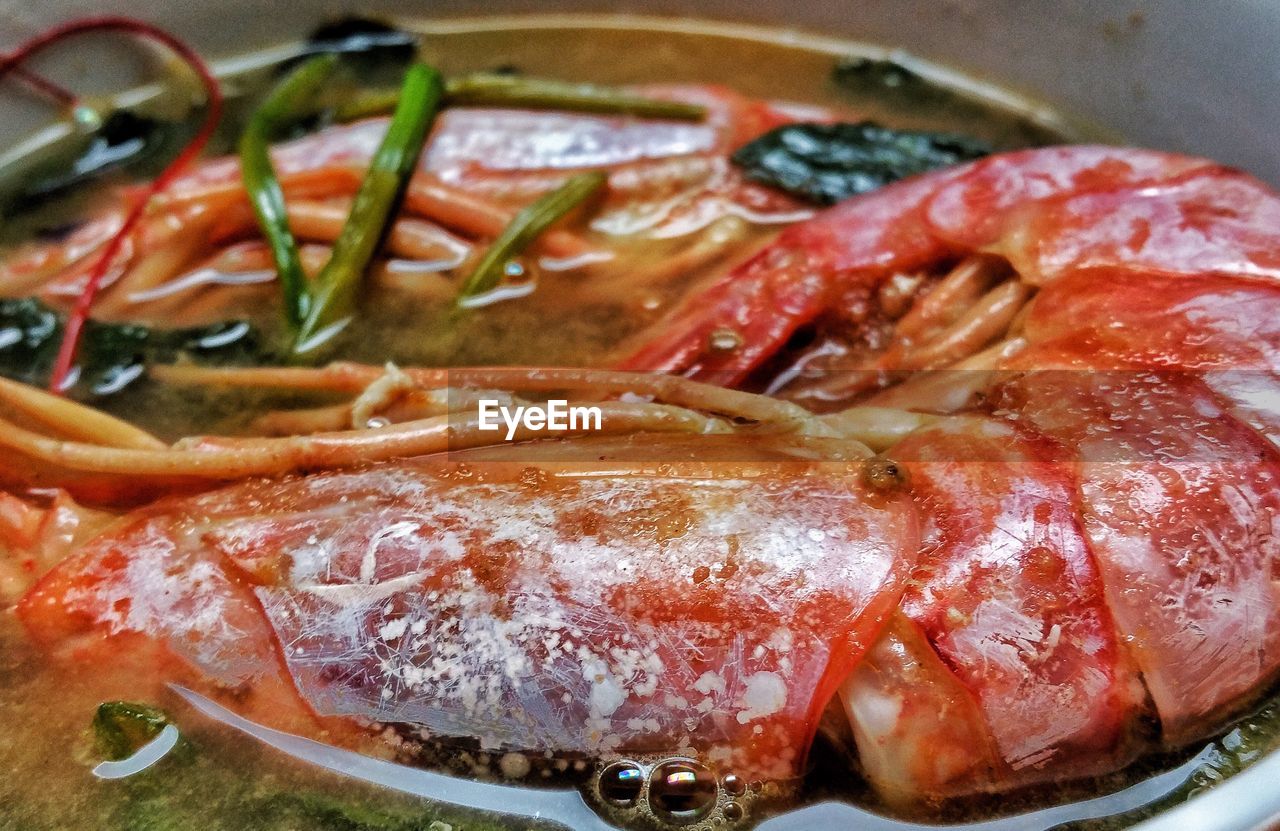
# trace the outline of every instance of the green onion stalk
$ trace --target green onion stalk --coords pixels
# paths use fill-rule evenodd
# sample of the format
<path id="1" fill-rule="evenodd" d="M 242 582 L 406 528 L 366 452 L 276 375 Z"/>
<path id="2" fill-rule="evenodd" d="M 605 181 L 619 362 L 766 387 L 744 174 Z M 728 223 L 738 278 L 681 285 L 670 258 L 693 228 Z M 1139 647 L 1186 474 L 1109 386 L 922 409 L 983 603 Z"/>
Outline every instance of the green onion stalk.
<path id="1" fill-rule="evenodd" d="M 559 188 L 543 196 L 519 212 L 487 250 L 479 263 L 469 276 L 459 294 L 457 304 L 465 308 L 476 297 L 496 288 L 504 275 L 507 263 L 525 250 L 546 230 L 602 188 L 608 179 L 604 172 L 595 171 L 572 176 Z"/>
<path id="2" fill-rule="evenodd" d="M 349 216 L 334 245 L 332 255 L 316 278 L 311 305 L 295 341 L 294 352 L 299 356 L 313 351 L 349 322 L 367 266 L 385 235 L 408 180 L 415 167 L 444 96 L 444 84 L 439 72 L 418 62 L 406 74 L 398 103 L 390 124 L 355 197 Z"/>
<path id="3" fill-rule="evenodd" d="M 706 117 L 706 108 L 696 104 L 640 96 L 605 86 L 486 73 L 479 73 L 448 79 L 445 88 L 446 106 L 488 106 L 569 111 L 632 116 L 643 118 L 697 121 Z M 335 120 L 348 121 L 389 112 L 398 101 L 399 91 L 394 89 L 375 89 L 362 92 L 335 109 Z"/>
<path id="4" fill-rule="evenodd" d="M 277 271 L 284 300 L 284 315 L 290 330 L 296 332 L 309 313 L 310 297 L 297 243 L 289 227 L 284 194 L 269 155 L 270 144 L 288 124 L 297 119 L 331 76 L 337 65 L 337 55 L 328 54 L 312 58 L 301 64 L 272 89 L 260 107 L 253 113 L 239 142 L 239 152 L 243 180 L 260 227 L 268 243 Z"/>

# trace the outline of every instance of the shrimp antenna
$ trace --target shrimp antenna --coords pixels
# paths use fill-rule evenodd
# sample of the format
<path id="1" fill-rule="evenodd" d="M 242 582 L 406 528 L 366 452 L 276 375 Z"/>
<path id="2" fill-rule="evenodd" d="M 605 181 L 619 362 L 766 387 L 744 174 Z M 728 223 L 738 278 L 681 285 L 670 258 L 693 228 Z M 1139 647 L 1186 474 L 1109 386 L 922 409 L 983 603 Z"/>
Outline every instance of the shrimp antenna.
<path id="1" fill-rule="evenodd" d="M 158 176 L 135 196 L 135 201 L 121 227 L 108 243 L 90 271 L 86 283 L 67 319 L 61 343 L 49 380 L 49 389 L 57 394 L 65 390 L 92 305 L 107 272 L 124 243 L 140 220 L 150 199 L 160 192 L 189 164 L 201 153 L 221 118 L 223 98 L 219 82 L 203 59 L 189 46 L 171 34 L 153 25 L 137 19 L 123 16 L 91 16 L 66 22 L 28 40 L 0 59 L 0 79 L 11 74 L 19 75 L 28 84 L 65 103 L 73 103 L 76 97 L 59 86 L 22 68 L 23 64 L 37 53 L 70 37 L 91 32 L 121 32 L 159 43 L 174 53 L 195 72 L 205 90 L 206 108 L 204 120 L 196 134 Z"/>

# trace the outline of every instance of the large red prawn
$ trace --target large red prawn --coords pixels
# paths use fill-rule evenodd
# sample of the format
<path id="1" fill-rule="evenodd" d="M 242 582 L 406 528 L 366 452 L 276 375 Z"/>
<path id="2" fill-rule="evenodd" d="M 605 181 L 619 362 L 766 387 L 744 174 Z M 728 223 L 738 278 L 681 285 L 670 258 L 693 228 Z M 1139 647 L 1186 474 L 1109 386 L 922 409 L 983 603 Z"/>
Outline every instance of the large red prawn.
<path id="1" fill-rule="evenodd" d="M 18 385 L 4 384 L 2 541 L 13 558 L 61 560 L 25 593 L 17 607 L 33 638 L 70 658 L 130 650 L 236 694 L 237 708 L 298 731 L 316 730 L 315 716 L 405 723 L 494 747 L 615 758 L 687 756 L 725 775 L 784 780 L 798 775 L 824 712 L 841 714 L 866 776 L 888 800 L 929 801 L 1117 770 L 1145 750 L 1209 735 L 1263 694 L 1280 669 L 1280 466 L 1275 373 L 1280 367 L 1280 197 L 1256 179 L 1205 160 L 1152 151 L 1086 146 L 1017 151 L 903 181 L 802 219 L 804 208 L 743 180 L 726 162 L 729 149 L 794 115 L 721 89 L 658 91 L 708 104 L 712 117 L 700 126 L 502 110 L 457 111 L 439 124 L 386 245 L 391 254 L 425 260 L 463 257 L 570 167 L 608 168 L 609 188 L 595 225 L 618 232 L 675 235 L 718 222 L 792 222 L 774 240 L 639 335 L 612 369 L 384 369 L 339 363 L 323 369 L 153 369 L 164 382 L 302 388 L 347 395 L 347 403 L 267 417 L 261 438 L 200 437 L 169 446 L 122 422 Z M 106 283 L 102 313 L 163 317 L 206 274 L 269 269 L 232 161 L 221 159 L 174 181 L 130 240 Z M 318 245 L 331 241 L 383 125 L 375 120 L 320 133 L 276 152 L 295 230 Z M 541 395 L 562 389 L 603 408 L 606 436 L 534 441 L 518 456 L 493 444 L 474 421 L 476 397 Z M 6 294 L 75 295 L 87 260 L 121 224 L 110 212 L 57 245 L 30 246 L 0 267 Z M 69 495 L 131 509 L 95 535 L 78 531 Z M 589 252 L 564 230 L 543 237 L 543 252 L 562 258 Z M 59 489 L 51 506 L 22 496 L 29 487 Z M 83 509 L 83 528 L 100 529 L 103 515 Z"/>

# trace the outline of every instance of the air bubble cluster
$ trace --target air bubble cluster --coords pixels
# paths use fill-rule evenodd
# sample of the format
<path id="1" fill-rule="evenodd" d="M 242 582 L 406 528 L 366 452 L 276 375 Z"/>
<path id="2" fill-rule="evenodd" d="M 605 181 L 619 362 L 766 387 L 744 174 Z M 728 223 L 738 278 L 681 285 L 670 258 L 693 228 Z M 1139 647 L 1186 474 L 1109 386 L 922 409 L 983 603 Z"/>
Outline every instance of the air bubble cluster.
<path id="1" fill-rule="evenodd" d="M 746 818 L 751 802 L 760 794 L 760 783 L 749 783 L 731 771 L 720 775 L 702 763 L 690 758 L 665 758 L 657 760 L 618 760 L 602 765 L 593 779 L 588 794 L 607 818 L 627 828 L 648 829 L 680 829 L 684 831 L 701 831 L 705 829 L 731 829 Z"/>
<path id="2" fill-rule="evenodd" d="M 669 761 L 659 765 L 653 770 L 649 784 L 649 806 L 656 816 L 676 824 L 688 824 L 706 815 L 718 802 L 718 786 L 715 776 L 705 767 L 695 762 Z"/>

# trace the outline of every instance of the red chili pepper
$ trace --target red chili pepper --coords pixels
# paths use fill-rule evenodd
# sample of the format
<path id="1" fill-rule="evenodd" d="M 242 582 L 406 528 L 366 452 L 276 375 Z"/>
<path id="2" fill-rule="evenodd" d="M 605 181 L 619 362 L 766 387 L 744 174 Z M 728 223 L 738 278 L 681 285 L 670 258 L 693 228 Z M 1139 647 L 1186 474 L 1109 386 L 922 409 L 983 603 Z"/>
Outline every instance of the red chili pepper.
<path id="1" fill-rule="evenodd" d="M 34 72 L 21 67 L 14 67 L 11 72 L 37 91 L 42 92 L 62 104 L 72 107 L 78 103 L 78 98 L 70 91 Z"/>
<path id="2" fill-rule="evenodd" d="M 97 31 L 119 31 L 158 42 L 176 54 L 194 70 L 205 88 L 207 97 L 205 119 L 198 131 L 183 149 L 148 186 L 142 189 L 119 231 L 109 242 L 90 272 L 84 289 L 67 319 L 62 341 L 50 376 L 49 390 L 61 393 L 66 384 L 92 304 L 107 271 L 123 244 L 141 218 L 150 199 L 165 188 L 171 180 L 203 150 L 221 117 L 223 99 L 219 83 L 207 65 L 194 50 L 172 35 L 146 22 L 122 16 L 95 16 L 68 21 L 27 41 L 0 59 L 0 78 L 13 73 L 35 88 L 65 103 L 75 103 L 75 96 L 57 85 L 23 69 L 21 65 L 36 53 L 71 36 Z"/>

